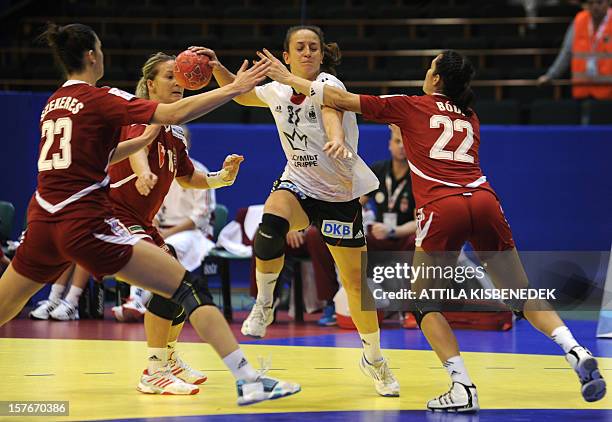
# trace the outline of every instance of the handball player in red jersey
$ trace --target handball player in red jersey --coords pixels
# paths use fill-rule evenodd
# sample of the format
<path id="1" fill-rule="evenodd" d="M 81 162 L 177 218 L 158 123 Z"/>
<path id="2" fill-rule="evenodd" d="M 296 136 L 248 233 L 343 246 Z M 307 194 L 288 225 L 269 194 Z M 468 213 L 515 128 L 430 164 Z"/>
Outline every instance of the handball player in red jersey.
<path id="1" fill-rule="evenodd" d="M 243 157 L 233 154 L 226 158 L 221 171 L 207 174 L 195 168 L 187 153 L 185 133 L 181 126 L 167 125 L 162 127 L 152 143 L 124 160 L 110 167 L 111 184 L 110 197 L 113 203 L 115 216 L 127 227 L 131 234 L 149 241 L 166 251 L 175 255 L 152 223 L 164 200 L 174 179 L 184 188 L 195 189 L 213 189 L 233 184 Z M 147 303 L 144 323 L 148 345 L 147 368 L 143 371 L 137 390 L 151 394 L 193 394 L 199 391 L 197 386 L 207 380 L 206 375 L 192 368 L 179 357 L 175 347 L 186 317 L 183 308 L 163 296 L 154 294 Z M 136 89 L 136 96 L 166 104 L 175 103 L 183 98 L 183 89 L 178 85 L 173 72 L 175 57 L 160 52 L 151 56 L 142 67 L 142 75 Z M 147 126 L 143 124 L 133 124 L 122 129 L 120 139 L 126 141 L 137 138 L 143 134 Z"/>
<path id="2" fill-rule="evenodd" d="M 224 87 L 167 104 L 141 99 L 115 88 L 98 88 L 94 86 L 104 73 L 103 54 L 100 40 L 90 27 L 80 24 L 71 24 L 60 27 L 51 23 L 43 35 L 68 79 L 49 99 L 40 117 L 41 138 L 38 165 L 38 186 L 29 208 L 25 236 L 11 264 L 0 280 L 0 326 L 17 315 L 31 297 L 47 283 L 53 282 L 74 261 L 97 277 L 113 274 L 133 284 L 152 291 L 181 305 L 201 338 L 212 346 L 236 379 L 238 403 L 242 405 L 287 396 L 301 391 L 299 385 L 273 379 L 253 369 L 244 356 L 223 316 L 213 302 L 208 286 L 185 270 L 180 263 L 158 247 L 131 234 L 113 212 L 107 189 L 110 178 L 107 172 L 109 165 L 124 159 L 154 141 L 156 128 L 148 126 L 142 137 L 117 144 L 121 127 L 133 124 L 161 123 L 166 124 L 181 124 L 199 117 L 251 89 L 264 78 L 268 63 L 256 64 L 247 70 L 248 62 L 244 62 L 234 82 Z"/>
<path id="3" fill-rule="evenodd" d="M 474 97 L 470 85 L 475 72 L 473 66 L 465 57 L 454 51 L 445 51 L 433 59 L 426 75 L 423 87 L 424 96 L 389 95 L 381 96 L 359 95 L 297 77 L 289 72 L 282 63 L 268 51 L 258 52 L 262 62 L 272 63 L 267 75 L 277 81 L 309 95 L 313 102 L 340 110 L 362 113 L 366 119 L 396 125 L 400 128 L 407 157 L 412 174 L 413 191 L 417 209 L 417 252 L 413 266 L 418 266 L 417 258 L 427 259 L 439 252 L 453 252 L 457 254 L 468 240 L 487 265 L 487 270 L 497 288 L 505 287 L 522 288 L 528 287 L 528 281 L 514 245 L 511 232 L 496 195 L 480 169 L 478 152 L 480 141 L 479 119 L 470 106 Z M 459 351 L 457 341 L 447 321 L 434 303 L 418 303 L 415 316 L 430 344 L 451 376 L 452 384 L 449 391 L 429 401 L 427 405 L 429 410 L 461 412 L 477 411 L 479 407 L 476 388 L 469 377 Z M 568 362 L 576 372 L 581 382 L 581 393 L 586 401 L 597 401 L 605 396 L 606 385 L 599 371 L 597 361 L 587 349 L 579 345 L 571 333 L 547 302 L 536 300 L 508 302 L 513 311 L 522 313 L 534 327 L 555 341 L 562 348 Z"/>

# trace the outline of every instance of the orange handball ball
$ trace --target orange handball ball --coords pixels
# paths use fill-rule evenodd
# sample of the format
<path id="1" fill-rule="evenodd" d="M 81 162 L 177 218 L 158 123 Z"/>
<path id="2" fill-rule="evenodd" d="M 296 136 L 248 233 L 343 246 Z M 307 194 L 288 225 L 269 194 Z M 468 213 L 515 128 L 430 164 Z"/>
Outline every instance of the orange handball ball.
<path id="1" fill-rule="evenodd" d="M 173 72 L 178 84 L 182 87 L 189 90 L 198 90 L 206 86 L 210 82 L 212 75 L 212 68 L 209 64 L 209 57 L 205 55 L 199 55 L 189 50 L 185 50 L 176 57 Z"/>

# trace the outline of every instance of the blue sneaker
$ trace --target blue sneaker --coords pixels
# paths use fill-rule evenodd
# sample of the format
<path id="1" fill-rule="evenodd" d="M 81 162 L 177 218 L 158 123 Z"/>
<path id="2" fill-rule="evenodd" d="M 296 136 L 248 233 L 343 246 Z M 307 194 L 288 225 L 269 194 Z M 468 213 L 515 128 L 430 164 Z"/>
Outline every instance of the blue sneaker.
<path id="1" fill-rule="evenodd" d="M 333 326 L 337 325 L 337 323 L 334 304 L 332 302 L 332 304 L 325 306 L 325 307 L 323 311 L 323 315 L 318 321 L 318 325 L 325 326 Z"/>

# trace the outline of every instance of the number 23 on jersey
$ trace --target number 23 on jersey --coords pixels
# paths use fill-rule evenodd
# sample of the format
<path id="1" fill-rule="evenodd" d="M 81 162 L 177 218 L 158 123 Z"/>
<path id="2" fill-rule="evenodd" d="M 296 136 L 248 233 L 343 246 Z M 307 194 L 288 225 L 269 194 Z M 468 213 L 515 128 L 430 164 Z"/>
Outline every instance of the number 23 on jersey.
<path id="1" fill-rule="evenodd" d="M 44 121 L 41 128 L 42 136 L 45 140 L 41 150 L 38 162 L 38 168 L 39 172 L 55 169 L 67 169 L 71 164 L 72 159 L 71 154 L 72 120 L 68 117 L 62 117 L 55 121 L 49 120 Z M 52 154 L 50 158 L 48 156 L 50 150 L 54 142 L 56 135 L 60 135 L 59 142 L 60 151 Z"/>

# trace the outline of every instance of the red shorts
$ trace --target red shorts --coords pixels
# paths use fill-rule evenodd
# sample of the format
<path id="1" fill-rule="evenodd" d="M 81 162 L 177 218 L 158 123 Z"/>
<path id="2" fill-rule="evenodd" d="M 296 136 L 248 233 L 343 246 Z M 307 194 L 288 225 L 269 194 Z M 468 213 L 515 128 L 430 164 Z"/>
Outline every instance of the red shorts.
<path id="1" fill-rule="evenodd" d="M 460 251 L 466 241 L 470 241 L 475 251 L 501 251 L 513 248 L 515 246 L 510 228 L 507 222 L 500 204 L 496 197 L 492 192 L 485 190 L 478 190 L 473 192 L 445 197 L 430 203 L 417 210 L 417 229 L 416 246 L 422 248 L 427 252 Z"/>
<path id="2" fill-rule="evenodd" d="M 162 249 L 170 254 L 170 249 L 159 232 L 156 227 L 152 226 L 145 226 L 139 223 L 135 223 L 129 219 L 125 217 L 121 217 L 121 221 L 126 223 L 126 226 L 131 234 L 143 239 L 144 240 L 154 244 Z"/>
<path id="3" fill-rule="evenodd" d="M 17 249 L 15 256 L 12 262 L 14 269 L 20 274 L 34 281 L 42 283 L 54 283 L 59 276 L 74 262 L 78 263 L 99 280 L 104 276 L 116 273 L 126 265 L 132 256 L 132 246 L 143 237 L 132 235 L 122 223 L 116 217 L 109 217 L 104 219 L 72 219 L 56 222 L 33 221 L 29 223 L 22 243 Z"/>

